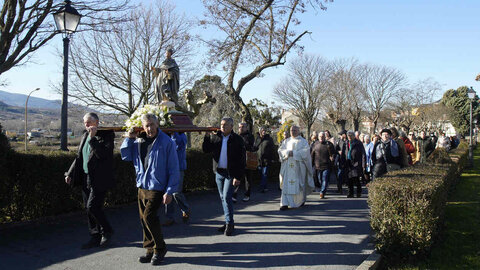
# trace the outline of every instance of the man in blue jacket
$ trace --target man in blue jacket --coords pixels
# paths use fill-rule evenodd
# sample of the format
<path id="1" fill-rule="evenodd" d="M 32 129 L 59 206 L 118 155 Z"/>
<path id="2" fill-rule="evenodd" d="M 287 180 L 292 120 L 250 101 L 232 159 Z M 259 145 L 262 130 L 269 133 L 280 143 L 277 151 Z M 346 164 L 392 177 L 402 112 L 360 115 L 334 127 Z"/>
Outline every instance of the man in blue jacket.
<path id="1" fill-rule="evenodd" d="M 143 230 L 143 247 L 147 249 L 145 256 L 138 257 L 141 263 L 150 263 L 155 266 L 162 262 L 167 251 L 163 237 L 160 222 L 157 214 L 158 210 L 162 203 L 166 205 L 172 201 L 172 194 L 176 192 L 178 188 L 179 172 L 179 166 L 175 143 L 164 133 L 159 128 L 159 123 L 157 117 L 153 114 L 146 114 L 142 116 L 142 125 L 145 132 L 146 136 L 142 136 L 132 131 L 128 133 L 128 138 L 125 139 L 121 147 L 121 155 L 123 160 L 133 162 L 137 176 L 136 180 L 138 189 L 138 201 L 140 218 Z"/>
<path id="2" fill-rule="evenodd" d="M 171 139 L 176 143 L 176 148 L 179 164 L 180 173 L 179 180 L 179 184 L 177 192 L 173 193 L 173 198 L 175 202 L 180 208 L 182 212 L 182 218 L 185 223 L 189 221 L 190 215 L 190 208 L 182 191 L 183 187 L 184 171 L 187 169 L 186 154 L 187 137 L 184 132 L 179 133 L 175 132 L 171 135 Z M 162 225 L 167 226 L 174 224 L 174 217 L 175 207 L 173 202 L 166 206 L 166 215 L 167 221 Z"/>

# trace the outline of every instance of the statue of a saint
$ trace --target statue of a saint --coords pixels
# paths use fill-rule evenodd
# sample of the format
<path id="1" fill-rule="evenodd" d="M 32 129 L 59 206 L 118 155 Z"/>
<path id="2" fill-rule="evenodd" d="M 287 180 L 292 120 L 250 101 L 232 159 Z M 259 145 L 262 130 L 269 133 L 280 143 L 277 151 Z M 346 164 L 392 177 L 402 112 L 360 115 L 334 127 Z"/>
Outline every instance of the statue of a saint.
<path id="1" fill-rule="evenodd" d="M 157 100 L 159 104 L 163 101 L 171 101 L 177 104 L 178 102 L 179 80 L 179 67 L 176 62 L 172 57 L 173 52 L 174 52 L 172 48 L 168 48 L 165 54 L 166 58 L 162 63 L 159 68 L 151 67 L 154 72 L 154 77 L 156 77 L 156 82 L 155 89 Z"/>

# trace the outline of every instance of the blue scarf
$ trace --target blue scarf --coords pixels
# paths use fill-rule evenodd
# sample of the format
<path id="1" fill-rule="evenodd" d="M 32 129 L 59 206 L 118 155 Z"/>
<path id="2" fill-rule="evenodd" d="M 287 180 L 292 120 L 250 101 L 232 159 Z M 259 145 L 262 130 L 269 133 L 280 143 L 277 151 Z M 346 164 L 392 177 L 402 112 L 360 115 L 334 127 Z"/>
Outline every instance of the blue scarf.
<path id="1" fill-rule="evenodd" d="M 356 144 L 361 143 L 356 139 L 354 139 L 351 143 L 350 141 L 350 146 L 347 154 L 347 158 L 348 160 L 352 160 L 351 153 L 352 150 Z"/>

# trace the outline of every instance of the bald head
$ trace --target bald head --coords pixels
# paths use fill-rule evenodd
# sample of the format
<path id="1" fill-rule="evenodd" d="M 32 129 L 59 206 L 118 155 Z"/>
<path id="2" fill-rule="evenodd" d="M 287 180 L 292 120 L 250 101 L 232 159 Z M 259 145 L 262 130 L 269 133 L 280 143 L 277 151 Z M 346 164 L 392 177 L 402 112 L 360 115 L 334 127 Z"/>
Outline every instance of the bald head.
<path id="1" fill-rule="evenodd" d="M 291 136 L 295 138 L 296 137 L 300 135 L 300 128 L 298 126 L 294 125 L 290 128 L 290 132 Z"/>

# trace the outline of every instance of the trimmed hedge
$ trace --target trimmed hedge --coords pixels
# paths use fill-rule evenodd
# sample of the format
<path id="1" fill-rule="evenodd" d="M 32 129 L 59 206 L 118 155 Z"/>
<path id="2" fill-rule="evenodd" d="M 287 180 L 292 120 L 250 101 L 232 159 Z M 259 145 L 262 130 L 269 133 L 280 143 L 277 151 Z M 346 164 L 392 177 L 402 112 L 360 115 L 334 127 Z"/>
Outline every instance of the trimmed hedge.
<path id="1" fill-rule="evenodd" d="M 43 217 L 56 215 L 83 209 L 82 197 L 79 188 L 73 189 L 64 183 L 64 172 L 68 170 L 75 157 L 76 153 L 59 151 L 36 151 L 26 154 L 21 152 L 3 151 L 0 154 L 0 166 L 1 170 L 0 181 L 0 223 L 31 220 Z M 187 169 L 185 173 L 184 186 L 184 192 L 216 188 L 212 166 L 211 155 L 190 148 L 187 152 Z M 119 153 L 114 153 L 114 167 L 116 182 L 116 186 L 108 192 L 105 205 L 110 206 L 134 202 L 137 198 L 137 190 L 135 180 L 135 173 L 132 163 L 122 161 Z M 278 174 L 280 166 L 277 162 L 270 170 L 270 181 L 278 181 Z M 259 182 L 260 177 L 257 171 L 253 182 Z"/>
<path id="2" fill-rule="evenodd" d="M 444 223 L 444 215 L 448 192 L 454 187 L 462 170 L 467 162 L 468 146 L 463 142 L 459 147 L 448 153 L 443 149 L 436 149 L 428 159 L 428 163 L 413 166 L 388 173 L 369 184 L 369 196 L 368 201 L 371 211 L 371 226 L 375 234 L 377 250 L 391 262 L 409 261 L 427 254 L 437 238 Z"/>

